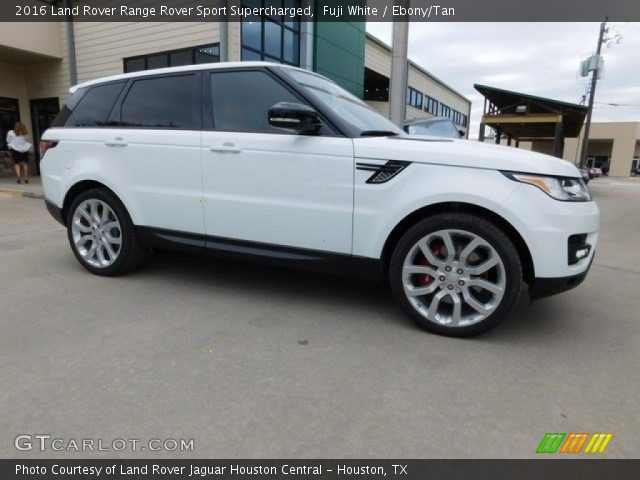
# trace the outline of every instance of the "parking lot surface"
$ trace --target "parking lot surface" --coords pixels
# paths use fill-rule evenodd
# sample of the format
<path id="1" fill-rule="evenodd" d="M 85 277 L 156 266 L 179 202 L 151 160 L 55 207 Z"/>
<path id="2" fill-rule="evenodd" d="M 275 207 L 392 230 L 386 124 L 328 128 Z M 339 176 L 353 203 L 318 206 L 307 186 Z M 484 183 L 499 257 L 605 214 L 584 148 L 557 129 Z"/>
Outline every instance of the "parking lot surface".
<path id="1" fill-rule="evenodd" d="M 441 337 L 418 330 L 394 303 L 385 285 L 178 254 L 158 254 L 136 272 L 118 278 L 103 278 L 86 273 L 71 254 L 64 229 L 49 217 L 41 200 L 0 195 L 0 456 L 7 458 L 133 457 L 148 458 L 179 457 L 208 458 L 302 457 L 493 458 L 532 457 L 545 432 L 608 432 L 614 435 L 603 458 L 637 458 L 640 454 L 640 180 L 600 178 L 589 185 L 602 211 L 601 235 L 592 271 L 578 289 L 530 305 L 526 294 L 509 320 L 484 336 L 464 340 Z M 113 439 L 194 439 L 193 451 L 154 452 L 144 451 L 62 452 L 15 449 L 14 440 L 20 434 L 46 434 L 66 440 L 101 439 L 110 446 Z"/>

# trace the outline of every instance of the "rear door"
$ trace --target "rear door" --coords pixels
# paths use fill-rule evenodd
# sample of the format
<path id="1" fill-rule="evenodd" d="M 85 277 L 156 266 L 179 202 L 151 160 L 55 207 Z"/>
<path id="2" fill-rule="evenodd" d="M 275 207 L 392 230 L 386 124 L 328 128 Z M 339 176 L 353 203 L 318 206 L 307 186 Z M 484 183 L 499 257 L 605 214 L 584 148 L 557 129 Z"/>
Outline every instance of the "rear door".
<path id="1" fill-rule="evenodd" d="M 126 185 L 126 195 L 131 208 L 136 212 L 136 225 L 187 233 L 205 234 L 202 207 L 201 148 L 201 129 L 200 72 L 183 72 L 185 73 L 134 78 L 129 81 L 119 103 L 111 114 L 107 136 L 104 140 L 104 148 L 108 150 L 109 160 L 120 174 L 118 185 Z"/>
<path id="2" fill-rule="evenodd" d="M 319 135 L 300 135 L 272 127 L 268 124 L 268 108 L 281 101 L 307 103 L 276 76 L 264 69 L 246 69 L 210 71 L 205 74 L 203 93 L 205 104 L 203 141 L 203 169 L 204 211 L 208 243 L 229 239 L 342 254 L 351 254 L 353 199 L 353 140 L 340 135 L 325 124 Z"/>

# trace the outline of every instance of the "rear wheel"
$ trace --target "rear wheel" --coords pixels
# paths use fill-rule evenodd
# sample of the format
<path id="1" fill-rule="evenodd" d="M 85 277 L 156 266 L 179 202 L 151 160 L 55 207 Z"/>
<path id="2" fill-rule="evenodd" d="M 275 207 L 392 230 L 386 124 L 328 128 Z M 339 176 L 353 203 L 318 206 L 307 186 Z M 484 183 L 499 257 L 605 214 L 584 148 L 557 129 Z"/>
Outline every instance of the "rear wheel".
<path id="1" fill-rule="evenodd" d="M 68 211 L 67 224 L 68 236 L 71 247 L 76 257 L 85 268 L 95 274 L 109 276 L 121 274 L 137 267 L 150 254 L 150 249 L 141 244 L 136 237 L 133 224 L 122 202 L 111 192 L 104 188 L 95 188 L 90 190 L 83 192 L 74 199 Z"/>
<path id="2" fill-rule="evenodd" d="M 522 268 L 518 254 L 511 240 L 493 224 L 479 216 L 463 213 L 447 213 L 430 217 L 414 225 L 400 240 L 392 256 L 389 273 L 391 287 L 395 297 L 412 319 L 421 326 L 433 332 L 453 336 L 471 336 L 490 330 L 507 316 L 517 303 L 522 287 Z"/>

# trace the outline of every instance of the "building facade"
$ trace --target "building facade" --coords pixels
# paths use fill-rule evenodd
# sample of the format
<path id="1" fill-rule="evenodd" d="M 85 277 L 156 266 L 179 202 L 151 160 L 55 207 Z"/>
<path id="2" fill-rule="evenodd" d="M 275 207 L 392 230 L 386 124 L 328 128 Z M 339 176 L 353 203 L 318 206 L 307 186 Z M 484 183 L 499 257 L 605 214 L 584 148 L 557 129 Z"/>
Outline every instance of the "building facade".
<path id="1" fill-rule="evenodd" d="M 390 73 L 391 57 L 389 47 L 365 33 L 365 22 L 310 22 L 287 18 L 257 17 L 241 22 L 92 22 L 0 23 L 0 174 L 11 174 L 11 164 L 5 143 L 6 132 L 19 120 L 26 124 L 35 145 L 69 96 L 69 88 L 74 84 L 101 77 L 135 71 L 189 64 L 224 61 L 263 60 L 292 64 L 316 71 L 332 79 L 357 96 L 363 98 L 384 115 L 388 114 L 388 81 Z M 436 115 L 451 116 L 465 132 L 471 102 L 412 62 L 409 77 L 410 91 L 420 92 L 421 99 L 408 93 L 407 119 L 420 118 Z M 37 172 L 38 153 L 34 151 L 33 167 Z M 369 88 L 383 88 L 377 97 Z M 436 100 L 439 107 L 434 109 L 428 98 Z M 293 0 L 301 6 L 309 0 Z"/>
<path id="2" fill-rule="evenodd" d="M 640 163 L 640 122 L 593 122 L 590 129 L 590 136 L 585 157 L 587 166 L 602 168 L 610 177 L 629 177 L 637 168 Z M 584 136 L 584 127 L 578 138 L 566 138 L 563 159 L 578 164 L 580 159 L 580 153 Z M 552 140 L 537 140 L 532 142 L 521 142 L 520 147 L 542 153 L 552 154 Z"/>
<path id="3" fill-rule="evenodd" d="M 406 95 L 406 121 L 439 116 L 450 118 L 459 130 L 468 138 L 468 130 L 471 107 L 471 101 L 413 61 L 409 61 L 408 76 L 408 85 Z M 388 92 L 391 70 L 391 47 L 373 36 L 366 34 L 364 82 L 364 100 L 387 118 L 389 114 Z"/>

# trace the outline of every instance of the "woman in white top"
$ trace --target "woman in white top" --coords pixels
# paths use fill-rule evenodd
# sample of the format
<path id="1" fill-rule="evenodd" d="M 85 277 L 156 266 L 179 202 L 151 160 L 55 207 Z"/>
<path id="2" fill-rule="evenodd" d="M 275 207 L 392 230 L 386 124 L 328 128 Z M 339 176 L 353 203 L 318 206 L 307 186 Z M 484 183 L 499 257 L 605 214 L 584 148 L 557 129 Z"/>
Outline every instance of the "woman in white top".
<path id="1" fill-rule="evenodd" d="M 16 183 L 21 183 L 21 179 L 25 183 L 29 183 L 28 176 L 28 165 L 29 157 L 28 153 L 31 148 L 31 144 L 27 140 L 28 131 L 22 122 L 17 122 L 14 127 L 14 130 L 10 130 L 7 134 L 6 141 L 12 155 L 14 163 L 14 167 L 18 178 Z"/>

